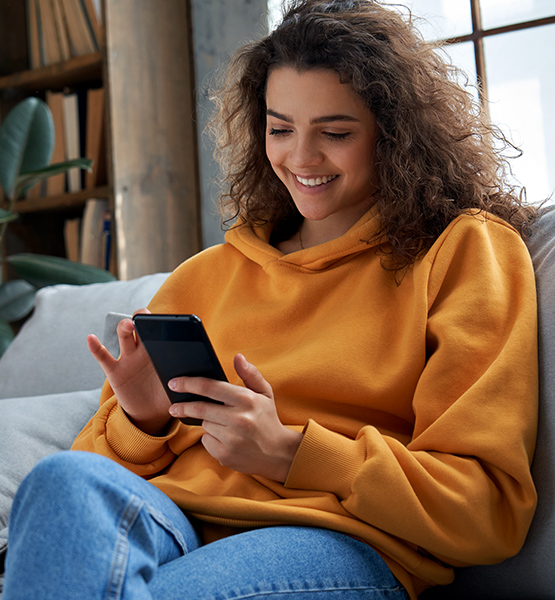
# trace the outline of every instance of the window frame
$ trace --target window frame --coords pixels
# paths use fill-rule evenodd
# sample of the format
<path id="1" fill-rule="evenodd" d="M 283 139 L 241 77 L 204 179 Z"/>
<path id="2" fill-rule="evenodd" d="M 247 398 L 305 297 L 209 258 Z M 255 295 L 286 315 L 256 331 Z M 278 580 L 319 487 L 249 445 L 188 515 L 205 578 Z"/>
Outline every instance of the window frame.
<path id="1" fill-rule="evenodd" d="M 499 35 L 512 32 L 525 30 L 546 25 L 555 24 L 555 15 L 527 21 L 521 21 L 514 23 L 489 29 L 483 29 L 481 11 L 480 0 L 470 0 L 471 16 L 472 33 L 438 40 L 440 44 L 448 45 L 467 42 L 472 42 L 474 47 L 474 52 L 476 71 L 478 91 L 480 99 L 484 107 L 487 107 L 487 77 L 484 48 L 484 39 L 488 37 Z"/>

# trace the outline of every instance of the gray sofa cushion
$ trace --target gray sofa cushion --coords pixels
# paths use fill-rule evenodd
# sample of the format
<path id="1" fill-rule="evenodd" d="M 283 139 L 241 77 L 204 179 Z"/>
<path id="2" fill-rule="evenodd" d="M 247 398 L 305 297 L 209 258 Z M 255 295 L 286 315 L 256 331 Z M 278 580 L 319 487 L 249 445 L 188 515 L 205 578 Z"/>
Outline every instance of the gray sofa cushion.
<path id="1" fill-rule="evenodd" d="M 20 483 L 25 476 L 41 458 L 47 455 L 70 447 L 74 439 L 98 408 L 100 389 L 61 394 L 0 400 L 0 454 L 1 458 L 0 479 L 0 555 L 5 548 L 7 541 L 7 530 L 8 518 L 13 498 Z"/>
<path id="2" fill-rule="evenodd" d="M 105 375 L 87 349 L 86 336 L 92 332 L 102 340 L 106 316 L 109 311 L 132 313 L 135 309 L 146 306 L 167 277 L 168 273 L 145 276 L 131 281 L 120 281 L 82 286 L 56 285 L 38 291 L 34 313 L 25 324 L 0 361 L 0 398 L 22 397 L 91 389 L 101 386 Z"/>
<path id="3" fill-rule="evenodd" d="M 7 540 L 7 522 L 14 494 L 22 479 L 42 457 L 57 451 L 69 448 L 77 435 L 97 409 L 104 375 L 100 368 L 87 350 L 86 335 L 95 332 L 115 357 L 119 353 L 117 336 L 115 330 L 118 322 L 136 309 L 147 305 L 167 277 L 167 273 L 146 276 L 132 281 L 121 281 L 83 286 L 58 285 L 43 289 L 38 293 L 35 311 L 0 361 L 0 568 Z M 2 580 L 0 575 L 0 592 L 2 587 Z"/>
<path id="4" fill-rule="evenodd" d="M 555 573 L 553 555 L 555 548 L 555 347 L 555 211 L 549 211 L 534 226 L 533 234 L 528 243 L 535 269 L 538 295 L 539 354 L 540 374 L 540 397 L 538 439 L 532 470 L 538 493 L 538 507 L 524 547 L 518 555 L 497 565 L 459 569 L 454 583 L 444 588 L 436 588 L 427 592 L 424 596 L 427 600 L 469 600 L 549 600 L 555 598 Z"/>

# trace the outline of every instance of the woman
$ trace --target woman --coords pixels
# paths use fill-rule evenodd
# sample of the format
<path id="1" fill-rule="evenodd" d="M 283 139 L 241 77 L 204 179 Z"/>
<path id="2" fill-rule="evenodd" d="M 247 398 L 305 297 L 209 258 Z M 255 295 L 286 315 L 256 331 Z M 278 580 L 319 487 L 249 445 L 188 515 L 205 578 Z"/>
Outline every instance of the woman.
<path id="1" fill-rule="evenodd" d="M 235 58 L 219 100 L 220 155 L 227 166 L 229 190 L 223 200 L 229 218 L 237 220 L 222 245 L 204 251 L 178 268 L 150 303 L 150 312 L 195 313 L 203 319 L 230 382 L 180 377 L 169 383 L 175 391 L 198 393 L 222 402 L 170 404 L 128 319 L 119 324 L 121 359 L 114 360 L 93 335 L 88 345 L 107 375 L 99 410 L 76 440 L 73 448 L 94 453 L 60 453 L 41 462 L 21 486 L 12 512 L 4 598 L 115 598 L 294 597 L 415 598 L 424 588 L 453 580 L 453 566 L 501 561 L 520 550 L 534 511 L 535 492 L 530 473 L 537 414 L 537 382 L 534 275 L 521 234 L 534 215 L 503 180 L 504 161 L 490 142 L 496 135 L 477 112 L 468 94 L 454 82 L 452 71 L 400 15 L 371 0 L 293 0 L 281 24 L 269 37 L 244 47 Z M 202 418 L 202 427 L 186 426 L 176 418 Z"/>

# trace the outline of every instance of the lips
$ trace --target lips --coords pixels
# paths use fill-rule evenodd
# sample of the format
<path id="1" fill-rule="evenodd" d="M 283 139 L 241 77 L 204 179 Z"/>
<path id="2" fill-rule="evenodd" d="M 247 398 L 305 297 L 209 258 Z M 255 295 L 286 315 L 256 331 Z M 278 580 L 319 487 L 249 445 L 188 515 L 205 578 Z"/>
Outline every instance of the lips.
<path id="1" fill-rule="evenodd" d="M 338 177 L 338 175 L 330 175 L 307 178 L 302 177 L 297 175 L 295 175 L 296 180 L 300 183 L 306 187 L 317 187 L 328 183 L 332 181 Z"/>

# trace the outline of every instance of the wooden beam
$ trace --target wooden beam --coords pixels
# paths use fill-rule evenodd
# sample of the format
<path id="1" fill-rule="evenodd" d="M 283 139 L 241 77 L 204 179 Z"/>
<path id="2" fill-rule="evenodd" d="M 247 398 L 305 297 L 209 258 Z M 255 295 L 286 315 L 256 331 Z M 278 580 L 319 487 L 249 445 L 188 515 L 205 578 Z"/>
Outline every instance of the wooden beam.
<path id="1" fill-rule="evenodd" d="M 182 0 L 106 0 L 108 97 L 112 136 L 111 143 L 118 266 L 118 274 L 121 279 L 130 279 L 149 273 L 171 270 L 201 249 L 199 183 L 197 159 L 197 135 L 195 122 L 194 81 L 189 1 Z"/>

